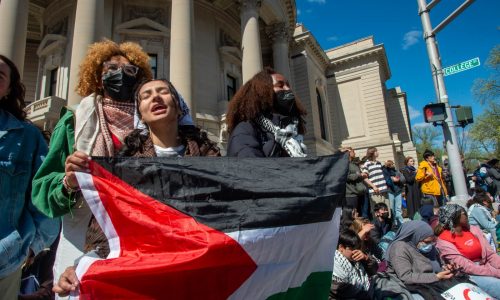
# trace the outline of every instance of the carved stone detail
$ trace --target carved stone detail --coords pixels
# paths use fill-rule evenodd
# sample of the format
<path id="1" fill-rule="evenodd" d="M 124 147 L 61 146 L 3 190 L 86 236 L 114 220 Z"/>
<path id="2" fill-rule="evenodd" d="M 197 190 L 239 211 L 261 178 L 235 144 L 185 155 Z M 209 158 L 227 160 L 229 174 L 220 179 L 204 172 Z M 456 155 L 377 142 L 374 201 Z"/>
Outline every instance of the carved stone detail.
<path id="1" fill-rule="evenodd" d="M 241 11 L 252 10 L 259 10 L 261 6 L 262 2 L 261 0 L 239 0 L 240 7 Z"/>
<path id="2" fill-rule="evenodd" d="M 128 5 L 125 10 L 126 12 L 125 16 L 124 21 L 132 20 L 144 17 L 154 21 L 164 26 L 168 26 L 169 19 L 168 21 L 169 12 L 166 8 L 160 7 L 152 7 L 132 5 Z"/>
<path id="3" fill-rule="evenodd" d="M 270 25 L 266 27 L 266 32 L 269 38 L 274 42 L 288 42 L 289 38 L 289 32 L 286 23 L 282 22 L 278 23 L 275 23 Z"/>

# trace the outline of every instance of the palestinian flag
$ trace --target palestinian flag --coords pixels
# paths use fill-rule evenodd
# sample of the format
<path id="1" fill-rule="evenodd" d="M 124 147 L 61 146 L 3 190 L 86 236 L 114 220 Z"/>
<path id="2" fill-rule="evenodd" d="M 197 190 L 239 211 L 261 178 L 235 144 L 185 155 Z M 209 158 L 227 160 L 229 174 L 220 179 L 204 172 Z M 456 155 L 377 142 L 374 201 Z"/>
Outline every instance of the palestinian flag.
<path id="1" fill-rule="evenodd" d="M 78 297 L 87 299 L 326 299 L 330 290 L 333 258 L 338 237 L 341 200 L 344 196 L 348 164 L 347 155 L 336 155 L 316 158 L 238 159 L 225 157 L 213 158 L 118 158 L 110 159 L 94 158 L 90 166 L 91 174 L 78 173 L 77 177 L 86 200 L 109 241 L 111 251 L 106 260 L 86 256 L 81 260 L 76 271 L 81 283 Z"/>

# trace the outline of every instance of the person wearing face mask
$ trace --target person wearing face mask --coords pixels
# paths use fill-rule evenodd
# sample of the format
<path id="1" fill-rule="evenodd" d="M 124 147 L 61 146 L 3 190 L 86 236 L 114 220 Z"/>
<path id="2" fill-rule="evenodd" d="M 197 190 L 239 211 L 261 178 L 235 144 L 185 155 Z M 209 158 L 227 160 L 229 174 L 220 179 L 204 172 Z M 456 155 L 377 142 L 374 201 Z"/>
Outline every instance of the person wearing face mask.
<path id="1" fill-rule="evenodd" d="M 302 105 L 291 90 L 288 80 L 282 75 L 269 68 L 265 68 L 242 86 L 231 100 L 226 115 L 229 136 L 227 155 L 235 157 L 306 157 L 306 148 L 303 141 L 303 135 L 305 131 L 304 117 L 306 112 Z"/>
<path id="2" fill-rule="evenodd" d="M 422 221 L 408 221 L 401 226 L 396 234 L 394 241 L 390 244 L 385 254 L 385 258 L 388 262 L 388 272 L 397 276 L 407 287 L 413 293 L 418 293 L 425 299 L 443 299 L 440 294 L 461 281 L 454 277 L 458 270 L 457 266 L 453 264 L 443 264 L 435 247 L 435 238 L 433 230 L 430 225 Z M 415 295 L 414 299 L 422 299 Z"/>
<path id="3" fill-rule="evenodd" d="M 439 213 L 439 222 L 434 231 L 438 237 L 436 246 L 440 252 L 442 258 L 454 264 L 461 269 L 463 273 L 470 275 L 470 280 L 477 284 L 481 288 L 496 299 L 500 299 L 500 258 L 493 250 L 488 243 L 479 227 L 469 224 L 466 210 L 461 206 L 454 204 L 449 204 L 440 208 Z"/>
<path id="4" fill-rule="evenodd" d="M 378 245 L 380 242 L 383 236 L 387 234 L 391 229 L 392 225 L 392 221 L 389 217 L 389 213 L 388 206 L 384 203 L 377 203 L 374 208 L 374 218 L 372 222 L 374 228 L 370 232 L 370 236 L 374 243 Z"/>
<path id="5" fill-rule="evenodd" d="M 88 162 L 91 156 L 114 156 L 122 146 L 124 139 L 134 128 L 134 109 L 133 92 L 136 82 L 152 78 L 148 56 L 138 44 L 128 42 L 120 44 L 105 40 L 89 46 L 87 55 L 81 63 L 77 91 L 84 98 L 77 107 L 63 108 L 60 119 L 53 132 L 47 157 L 33 179 L 32 198 L 37 208 L 49 217 L 62 217 L 63 223 L 61 236 L 54 266 L 54 277 L 56 282 L 67 266 L 73 266 L 78 258 L 84 253 L 84 249 L 91 247 L 85 243 L 87 231 L 94 227 L 98 226 L 80 192 L 75 172 L 88 172 Z M 54 289 L 57 293 L 59 288 L 56 283 Z"/>

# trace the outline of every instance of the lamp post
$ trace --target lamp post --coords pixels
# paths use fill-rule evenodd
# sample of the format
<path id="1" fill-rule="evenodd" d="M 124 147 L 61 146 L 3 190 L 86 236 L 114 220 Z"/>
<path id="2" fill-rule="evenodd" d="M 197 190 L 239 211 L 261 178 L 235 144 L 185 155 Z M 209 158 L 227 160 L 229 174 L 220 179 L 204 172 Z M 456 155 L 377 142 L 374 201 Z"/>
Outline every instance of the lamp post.
<path id="1" fill-rule="evenodd" d="M 447 116 L 442 125 L 444 135 L 444 139 L 448 156 L 450 170 L 452 175 L 453 183 L 457 201 L 464 201 L 468 199 L 468 194 L 460 156 L 457 136 L 451 108 L 448 102 L 448 97 L 445 85 L 441 62 L 435 36 L 442 29 L 471 4 L 475 0 L 467 0 L 458 8 L 437 26 L 433 30 L 430 20 L 429 11 L 441 0 L 433 0 L 428 5 L 426 0 L 417 0 L 423 29 L 424 38 L 426 42 L 427 50 L 432 70 L 435 90 L 438 102 L 444 103 Z"/>

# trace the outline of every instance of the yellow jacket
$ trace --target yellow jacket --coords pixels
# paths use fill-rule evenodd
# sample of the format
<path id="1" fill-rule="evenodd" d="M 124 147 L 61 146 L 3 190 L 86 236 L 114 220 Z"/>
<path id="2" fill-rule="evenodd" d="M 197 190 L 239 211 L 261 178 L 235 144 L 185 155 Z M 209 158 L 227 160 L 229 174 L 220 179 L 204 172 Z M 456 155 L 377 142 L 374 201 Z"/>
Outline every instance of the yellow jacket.
<path id="1" fill-rule="evenodd" d="M 440 179 L 440 180 L 436 177 L 431 166 L 428 162 L 424 160 L 424 161 L 420 162 L 415 178 L 415 180 L 419 182 L 421 186 L 421 191 L 425 194 L 429 194 L 437 196 L 441 195 L 441 188 L 446 196 L 447 194 L 446 185 L 443 183 L 442 168 L 438 166 L 437 167 Z M 426 172 L 431 172 L 431 175 L 427 175 Z"/>

